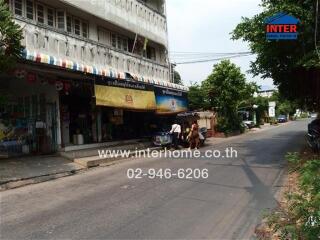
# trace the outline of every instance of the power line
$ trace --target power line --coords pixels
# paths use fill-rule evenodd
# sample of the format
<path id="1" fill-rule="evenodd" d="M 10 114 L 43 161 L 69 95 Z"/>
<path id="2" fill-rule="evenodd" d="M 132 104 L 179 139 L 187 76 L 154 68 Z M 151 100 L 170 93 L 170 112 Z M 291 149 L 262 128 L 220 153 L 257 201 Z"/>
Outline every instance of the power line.
<path id="1" fill-rule="evenodd" d="M 219 57 L 228 56 L 239 55 L 250 54 L 250 52 L 246 52 L 248 53 L 238 53 L 222 54 L 211 54 L 195 55 L 172 55 L 171 57 L 175 59 L 184 59 L 201 58 L 206 58 Z"/>
<path id="2" fill-rule="evenodd" d="M 241 55 L 251 54 L 251 52 L 238 52 L 240 53 L 234 52 L 236 53 L 220 54 L 216 54 L 218 53 L 212 54 L 196 54 L 178 55 L 170 55 L 171 58 L 176 59 L 188 59 L 197 58 L 195 59 L 202 58 L 207 58 L 222 57 L 226 56 Z"/>
<path id="3" fill-rule="evenodd" d="M 223 55 L 234 54 L 251 53 L 247 51 L 239 52 L 176 52 L 172 51 L 172 52 L 169 53 L 172 54 L 218 54 Z"/>
<path id="4" fill-rule="evenodd" d="M 176 53 L 171 52 L 171 59 L 174 59 L 177 63 L 178 64 L 185 64 L 200 63 L 207 62 L 216 61 L 224 59 L 238 58 L 239 57 L 252 55 L 252 53 L 247 51 L 246 52 L 242 51 L 244 52 L 223 52 L 225 53 L 219 52 L 221 53 L 215 52 L 174 52 Z"/>
<path id="5" fill-rule="evenodd" d="M 228 56 L 218 58 L 208 59 L 201 60 L 187 61 L 174 63 L 177 65 L 190 64 L 199 63 L 212 62 L 221 60 L 230 59 L 236 58 L 249 56 L 253 55 L 253 53 L 250 53 L 246 54 L 240 54 Z"/>

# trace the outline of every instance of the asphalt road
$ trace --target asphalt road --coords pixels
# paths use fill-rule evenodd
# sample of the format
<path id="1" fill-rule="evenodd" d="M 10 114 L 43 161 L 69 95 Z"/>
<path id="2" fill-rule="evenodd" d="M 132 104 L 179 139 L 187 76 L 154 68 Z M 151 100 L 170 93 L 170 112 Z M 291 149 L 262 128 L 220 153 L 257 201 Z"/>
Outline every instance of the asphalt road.
<path id="1" fill-rule="evenodd" d="M 274 196 L 281 185 L 286 173 L 286 163 L 283 156 L 289 151 L 298 151 L 304 140 L 304 133 L 307 125 L 307 121 L 298 121 L 282 126 L 221 141 L 200 150 L 217 149 L 223 151 L 228 147 L 232 147 L 238 151 L 238 156 L 233 158 L 165 159 L 140 159 L 128 161 L 108 167 L 94 169 L 78 175 L 48 182 L 7 191 L 1 193 L 0 239 L 251 239 L 255 227 L 265 210 L 273 208 L 276 203 Z M 130 180 L 126 177 L 128 168 L 141 168 L 146 171 L 151 168 L 160 169 L 170 168 L 174 173 L 179 169 L 196 168 L 209 170 L 209 179 L 179 179 L 175 177 L 168 180 L 143 178 Z"/>

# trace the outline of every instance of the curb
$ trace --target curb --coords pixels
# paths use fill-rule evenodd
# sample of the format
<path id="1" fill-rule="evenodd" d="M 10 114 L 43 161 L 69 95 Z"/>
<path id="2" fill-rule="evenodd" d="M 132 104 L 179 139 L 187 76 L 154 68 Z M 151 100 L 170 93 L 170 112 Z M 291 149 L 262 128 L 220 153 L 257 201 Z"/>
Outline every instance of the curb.
<path id="1" fill-rule="evenodd" d="M 3 191 L 11 189 L 13 189 L 29 185 L 44 182 L 74 175 L 81 172 L 85 170 L 86 169 L 81 169 L 79 170 L 74 170 L 63 172 L 50 174 L 21 179 L 17 180 L 13 180 L 5 182 L 0 183 L 0 192 Z"/>
<path id="2" fill-rule="evenodd" d="M 108 167 L 116 164 L 120 164 L 124 161 L 133 159 L 134 153 L 132 153 L 129 158 L 119 158 L 107 159 L 103 159 L 97 164 L 89 166 L 87 165 L 85 168 L 77 170 L 73 170 L 62 172 L 43 175 L 32 177 L 6 181 L 2 182 L 0 182 L 0 192 L 12 189 L 14 189 L 22 187 L 29 185 L 36 184 L 53 180 L 70 176 L 73 176 L 80 173 L 88 171 L 90 169 L 98 168 L 99 167 Z M 161 147 L 152 147 L 154 148 L 149 148 L 151 152 L 152 151 L 158 151 L 162 149 Z M 142 149 L 138 151 L 143 151 L 147 149 Z M 82 166 L 84 166 L 84 165 L 77 163 L 78 164 Z"/>

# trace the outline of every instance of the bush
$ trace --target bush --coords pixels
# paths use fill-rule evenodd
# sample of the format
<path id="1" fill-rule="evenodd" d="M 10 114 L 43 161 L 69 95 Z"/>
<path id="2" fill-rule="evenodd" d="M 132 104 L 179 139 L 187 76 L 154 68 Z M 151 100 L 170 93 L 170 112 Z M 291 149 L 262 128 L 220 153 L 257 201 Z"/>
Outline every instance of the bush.
<path id="1" fill-rule="evenodd" d="M 292 193 L 291 192 L 286 194 L 285 199 L 287 202 L 287 207 L 270 215 L 268 219 L 269 225 L 271 227 L 276 231 L 280 233 L 281 239 L 313 240 L 320 239 L 320 157 L 313 157 L 312 159 L 302 160 L 296 152 L 295 154 L 288 154 L 287 158 L 290 164 L 291 170 L 295 171 L 299 171 L 299 176 L 298 183 L 299 191 Z"/>
<path id="2" fill-rule="evenodd" d="M 244 126 L 242 126 L 241 122 L 238 116 L 233 116 L 235 117 L 219 117 L 218 120 L 217 124 L 216 129 L 218 132 L 222 132 L 226 134 L 227 135 L 232 133 L 237 132 L 243 133 L 245 130 Z"/>
<path id="3" fill-rule="evenodd" d="M 301 120 L 302 119 L 308 118 L 308 113 L 302 113 L 300 116 Z"/>

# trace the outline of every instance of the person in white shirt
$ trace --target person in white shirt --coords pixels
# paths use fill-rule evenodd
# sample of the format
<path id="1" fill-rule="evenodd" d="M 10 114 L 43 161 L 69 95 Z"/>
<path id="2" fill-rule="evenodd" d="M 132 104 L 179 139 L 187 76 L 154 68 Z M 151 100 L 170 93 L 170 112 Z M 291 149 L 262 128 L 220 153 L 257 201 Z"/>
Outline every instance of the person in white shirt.
<path id="1" fill-rule="evenodd" d="M 175 149 L 178 149 L 179 140 L 181 135 L 181 124 L 180 126 L 177 122 L 173 122 L 175 123 L 173 124 L 171 129 L 170 134 L 172 134 L 173 140 L 173 145 Z"/>

